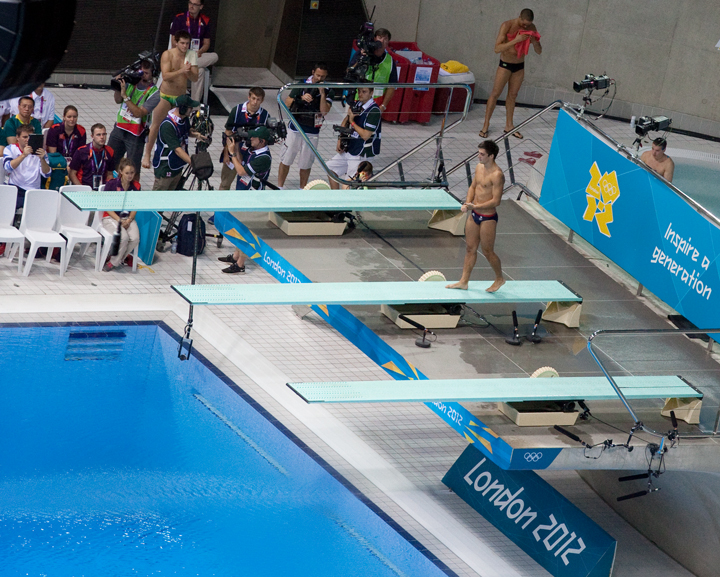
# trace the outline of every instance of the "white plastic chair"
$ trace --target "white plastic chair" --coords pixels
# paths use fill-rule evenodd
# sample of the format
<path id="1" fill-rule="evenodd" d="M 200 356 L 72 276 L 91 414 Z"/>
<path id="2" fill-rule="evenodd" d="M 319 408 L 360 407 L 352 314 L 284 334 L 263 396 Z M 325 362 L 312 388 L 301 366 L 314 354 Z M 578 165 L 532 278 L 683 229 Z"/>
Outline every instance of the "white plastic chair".
<path id="1" fill-rule="evenodd" d="M 45 262 L 49 262 L 52 256 L 52 248 L 61 248 L 61 263 L 65 261 L 66 241 L 59 233 L 53 230 L 57 219 L 60 195 L 58 191 L 42 189 L 31 189 L 26 192 L 23 212 L 20 227 L 20 231 L 30 243 L 30 248 L 22 276 L 28 276 L 38 249 L 45 246 L 48 250 Z M 60 276 L 65 275 L 61 264 L 60 271 Z"/>
<path id="2" fill-rule="evenodd" d="M 75 246 L 78 244 L 85 244 L 86 248 L 91 244 L 96 243 L 95 260 L 95 271 L 100 273 L 101 267 L 101 249 L 102 237 L 100 233 L 87 225 L 88 218 L 88 214 L 80 210 L 65 197 L 60 197 L 60 206 L 57 226 L 57 230 L 67 241 L 67 249 L 65 257 L 61 264 L 64 273 L 66 271 Z M 83 257 L 86 251 L 82 251 Z"/>
<path id="3" fill-rule="evenodd" d="M 18 190 L 14 185 L 0 185 L 0 242 L 6 243 L 5 251 L 5 255 L 11 262 L 16 252 L 18 253 L 18 273 L 22 272 L 22 264 L 24 248 L 24 242 L 25 236 L 16 228 L 12 225 L 15 215 Z"/>

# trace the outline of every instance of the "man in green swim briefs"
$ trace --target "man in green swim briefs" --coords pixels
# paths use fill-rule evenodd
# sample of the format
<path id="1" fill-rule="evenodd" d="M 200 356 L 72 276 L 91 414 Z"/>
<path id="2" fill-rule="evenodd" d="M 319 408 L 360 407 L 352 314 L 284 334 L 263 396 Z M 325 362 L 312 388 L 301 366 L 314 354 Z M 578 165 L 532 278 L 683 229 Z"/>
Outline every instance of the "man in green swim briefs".
<path id="1" fill-rule="evenodd" d="M 160 125 L 167 116 L 168 112 L 177 106 L 176 98 L 187 93 L 187 80 L 194 82 L 198 80 L 198 67 L 187 61 L 186 56 L 190 46 L 191 37 L 188 32 L 181 30 L 174 35 L 176 47 L 163 52 L 161 59 L 162 83 L 160 89 L 160 101 L 152 115 L 152 123 L 149 133 L 142 162 L 142 167 L 149 168 L 151 155 L 158 133 Z"/>

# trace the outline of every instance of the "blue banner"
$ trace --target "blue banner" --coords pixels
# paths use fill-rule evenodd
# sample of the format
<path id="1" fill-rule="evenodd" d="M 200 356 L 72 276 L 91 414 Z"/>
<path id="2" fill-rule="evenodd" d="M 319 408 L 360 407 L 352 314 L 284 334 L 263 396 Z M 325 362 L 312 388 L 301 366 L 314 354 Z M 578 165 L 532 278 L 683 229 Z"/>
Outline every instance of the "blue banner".
<path id="1" fill-rule="evenodd" d="M 543 207 L 630 274 L 649 290 L 700 328 L 720 325 L 720 281 L 717 261 L 720 250 L 720 229 L 693 209 L 685 200 L 648 171 L 632 162 L 585 128 L 562 109 L 559 115 L 546 170 L 540 201 Z"/>
<path id="2" fill-rule="evenodd" d="M 436 402 L 425 404 L 470 443 L 477 444 L 479 449 L 504 469 L 546 469 L 560 453 L 560 449 L 545 449 L 541 452 L 533 449 L 514 449 L 486 425 L 457 402 Z M 427 380 L 426 376 L 406 360 L 345 308 L 337 305 L 312 305 L 313 310 L 396 380 Z M 215 226 L 219 231 L 250 258 L 254 260 L 280 282 L 312 282 L 308 278 L 230 213 L 218 211 L 215 215 Z"/>
<path id="3" fill-rule="evenodd" d="M 617 544 L 614 539 L 533 471 L 506 471 L 498 467 L 477 450 L 475 445 L 469 445 L 443 478 L 444 483 L 550 573 L 557 577 L 609 577 L 612 572 Z"/>

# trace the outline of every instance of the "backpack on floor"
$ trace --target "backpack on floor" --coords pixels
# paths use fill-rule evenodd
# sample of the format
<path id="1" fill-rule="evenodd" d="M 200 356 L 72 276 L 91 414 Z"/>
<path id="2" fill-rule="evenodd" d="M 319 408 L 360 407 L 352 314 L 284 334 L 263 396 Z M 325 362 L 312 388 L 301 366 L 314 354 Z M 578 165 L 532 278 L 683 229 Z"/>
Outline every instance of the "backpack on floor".
<path id="1" fill-rule="evenodd" d="M 177 253 L 187 256 L 193 256 L 194 249 L 195 235 L 196 214 L 184 214 L 181 218 L 178 225 L 177 242 Z M 205 232 L 205 224 L 201 216 L 199 219 L 199 233 L 197 254 L 201 255 L 204 251 L 206 243 Z"/>

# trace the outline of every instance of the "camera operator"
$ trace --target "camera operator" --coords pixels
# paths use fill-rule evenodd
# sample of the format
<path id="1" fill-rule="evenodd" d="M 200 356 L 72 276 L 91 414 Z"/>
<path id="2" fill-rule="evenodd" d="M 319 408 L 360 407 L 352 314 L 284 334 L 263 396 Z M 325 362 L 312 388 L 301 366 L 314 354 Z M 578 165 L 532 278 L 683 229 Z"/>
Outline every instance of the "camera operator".
<path id="1" fill-rule="evenodd" d="M 396 66 L 391 56 L 387 51 L 387 48 L 391 39 L 391 33 L 386 29 L 380 28 L 375 31 L 374 41 L 378 43 L 378 47 L 368 55 L 365 51 L 357 52 L 351 60 L 349 68 L 353 68 L 358 62 L 363 55 L 369 56 L 369 65 L 365 77 L 368 82 L 375 83 L 398 83 L 398 76 Z M 395 93 L 396 88 L 389 88 L 385 89 L 376 89 L 373 95 L 380 108 L 383 112 L 387 109 Z"/>
<path id="2" fill-rule="evenodd" d="M 126 154 L 136 168 L 135 180 L 139 181 L 141 161 L 148 128 L 148 120 L 152 112 L 160 102 L 159 88 L 155 84 L 153 62 L 144 59 L 141 63 L 142 79 L 135 85 L 129 84 L 119 74 L 116 78 L 121 88 L 120 91 L 114 91 L 114 99 L 116 104 L 121 104 L 116 117 L 116 123 L 109 137 L 108 144 L 115 152 L 115 157 L 117 161 Z"/>
<path id="3" fill-rule="evenodd" d="M 191 130 L 189 117 L 193 108 L 200 106 L 200 102 L 192 100 L 188 95 L 181 95 L 176 100 L 176 107 L 170 110 L 160 126 L 154 152 L 153 163 L 155 178 L 152 190 L 177 190 L 181 179 L 184 167 L 192 161 L 187 151 L 188 140 L 190 136 L 203 140 L 203 136 Z"/>
<path id="4" fill-rule="evenodd" d="M 348 175 L 354 175 L 363 161 L 375 156 L 380 153 L 382 112 L 372 97 L 373 91 L 372 87 L 360 87 L 357 91 L 357 101 L 353 107 L 348 109 L 348 113 L 341 125 L 354 131 L 347 137 L 338 137 L 337 154 L 327 162 L 327 168 L 337 176 Z M 331 178 L 330 182 L 331 188 L 338 189 L 340 184 Z"/>
<path id="5" fill-rule="evenodd" d="M 263 190 L 271 170 L 272 158 L 267 144 L 272 135 L 269 129 L 264 126 L 260 126 L 247 133 L 249 142 L 240 143 L 236 137 L 228 137 L 226 145 L 226 151 L 229 158 L 232 162 L 237 175 L 236 190 Z M 222 270 L 223 273 L 232 274 L 245 273 L 245 265 L 246 255 L 237 249 L 233 253 L 217 259 L 222 262 L 230 263 L 230 266 Z"/>
<path id="6" fill-rule="evenodd" d="M 639 159 L 669 182 L 672 182 L 674 173 L 674 162 L 665 152 L 667 146 L 667 142 L 665 138 L 660 137 L 653 140 L 652 149 L 643 153 Z"/>
<path id="7" fill-rule="evenodd" d="M 330 111 L 334 94 L 333 90 L 321 86 L 314 88 L 299 88 L 293 89 L 285 100 L 285 104 L 289 107 L 296 121 L 305 133 L 312 144 L 317 150 L 320 129 L 324 121 L 325 115 Z M 284 145 L 278 171 L 278 186 L 283 188 L 290 168 L 299 153 L 300 189 L 304 188 L 308 181 L 315 156 L 307 143 L 299 133 L 291 121 Z M 324 63 L 316 63 L 310 77 L 306 80 L 306 84 L 319 84 L 325 81 L 328 74 L 328 66 Z"/>
<path id="8" fill-rule="evenodd" d="M 238 129 L 253 128 L 266 124 L 269 116 L 267 111 L 261 106 L 264 100 L 265 92 L 261 87 L 254 87 L 249 90 L 247 101 L 234 107 L 229 113 L 223 137 L 223 150 L 220 160 L 222 162 L 220 190 L 230 190 L 237 175 L 233 162 L 227 155 L 226 146 L 228 137 L 237 133 Z"/>

